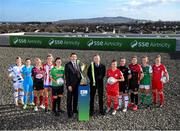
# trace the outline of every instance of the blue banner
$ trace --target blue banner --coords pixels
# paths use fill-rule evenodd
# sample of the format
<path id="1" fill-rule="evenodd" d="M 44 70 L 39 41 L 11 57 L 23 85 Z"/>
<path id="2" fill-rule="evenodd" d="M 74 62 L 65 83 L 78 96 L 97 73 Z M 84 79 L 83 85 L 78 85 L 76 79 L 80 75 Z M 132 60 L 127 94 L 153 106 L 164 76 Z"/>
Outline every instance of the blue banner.
<path id="1" fill-rule="evenodd" d="M 79 87 L 79 91 L 78 95 L 79 93 L 79 99 L 78 97 L 79 103 L 78 101 L 79 107 L 79 121 L 88 121 L 89 119 L 89 110 L 90 96 L 90 87 L 87 85 L 83 86 L 85 85 L 80 85 Z"/>

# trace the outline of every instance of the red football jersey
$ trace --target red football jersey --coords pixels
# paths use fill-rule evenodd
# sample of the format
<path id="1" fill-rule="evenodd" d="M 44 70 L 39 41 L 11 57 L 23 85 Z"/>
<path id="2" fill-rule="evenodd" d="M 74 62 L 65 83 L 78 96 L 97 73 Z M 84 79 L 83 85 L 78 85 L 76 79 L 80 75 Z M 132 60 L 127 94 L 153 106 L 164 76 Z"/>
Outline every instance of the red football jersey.
<path id="1" fill-rule="evenodd" d="M 133 65 L 134 64 L 130 64 L 129 67 L 129 68 L 131 72 L 132 77 L 137 77 L 135 78 L 130 78 L 133 79 L 137 79 L 137 82 L 140 83 L 140 78 L 142 71 L 143 73 L 141 65 L 137 64 Z"/>
<path id="2" fill-rule="evenodd" d="M 164 72 L 167 77 L 168 77 L 168 73 L 165 66 L 162 64 L 158 65 L 160 66 L 153 65 L 152 68 L 153 72 L 152 73 L 152 81 L 160 81 L 163 75 Z"/>
<path id="3" fill-rule="evenodd" d="M 118 79 L 122 78 L 123 74 L 122 73 L 119 69 L 117 69 L 113 71 L 112 69 L 108 69 L 107 72 L 106 76 L 109 78 L 110 77 L 115 77 L 113 78 Z M 117 81 L 117 82 L 111 85 L 112 84 L 107 83 L 107 93 L 108 91 L 119 92 L 119 81 Z"/>

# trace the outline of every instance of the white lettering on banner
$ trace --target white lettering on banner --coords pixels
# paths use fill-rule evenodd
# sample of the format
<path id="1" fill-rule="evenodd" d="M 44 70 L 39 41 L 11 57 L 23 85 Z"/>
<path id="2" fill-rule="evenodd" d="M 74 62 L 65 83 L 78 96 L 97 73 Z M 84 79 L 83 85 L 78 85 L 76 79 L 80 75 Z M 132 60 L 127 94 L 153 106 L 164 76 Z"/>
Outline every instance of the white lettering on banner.
<path id="1" fill-rule="evenodd" d="M 100 41 L 95 41 L 91 39 L 91 40 L 87 42 L 87 44 L 89 47 L 94 46 L 111 46 L 115 47 L 113 46 L 120 47 L 122 46 L 122 43 L 118 42 L 110 42 L 104 41 L 106 42 Z"/>
<path id="2" fill-rule="evenodd" d="M 83 96 L 87 96 L 88 92 L 88 90 L 80 90 L 80 95 Z"/>
<path id="3" fill-rule="evenodd" d="M 54 44 L 55 45 L 62 45 L 63 44 L 63 40 L 58 40 L 50 39 L 48 42 L 48 43 L 50 46 Z"/>
<path id="4" fill-rule="evenodd" d="M 105 44 L 103 45 L 108 46 L 112 46 L 121 47 L 122 45 L 122 43 L 118 42 L 105 42 Z"/>
<path id="5" fill-rule="evenodd" d="M 152 47 L 165 48 L 170 48 L 170 44 L 166 43 L 151 42 L 143 42 L 135 40 L 130 43 L 131 48 L 139 47 L 140 49 L 140 47 L 147 48 Z"/>
<path id="6" fill-rule="evenodd" d="M 67 47 L 74 46 L 79 46 L 80 44 L 80 42 L 78 41 L 64 41 L 64 45 L 69 46 Z"/>
<path id="7" fill-rule="evenodd" d="M 13 44 L 42 44 L 42 41 L 40 40 L 32 40 L 28 39 L 20 38 L 15 37 L 13 40 Z"/>
<path id="8" fill-rule="evenodd" d="M 48 42 L 48 43 L 50 46 L 53 45 L 61 45 L 74 46 L 78 46 L 81 44 L 77 41 L 73 41 L 61 40 L 50 39 Z"/>

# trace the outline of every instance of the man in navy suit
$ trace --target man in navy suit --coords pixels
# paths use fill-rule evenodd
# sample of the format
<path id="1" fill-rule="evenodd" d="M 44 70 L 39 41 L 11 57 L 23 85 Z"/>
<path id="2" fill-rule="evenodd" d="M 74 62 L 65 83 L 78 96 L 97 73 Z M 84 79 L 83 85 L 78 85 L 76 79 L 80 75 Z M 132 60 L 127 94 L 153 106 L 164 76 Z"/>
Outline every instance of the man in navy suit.
<path id="1" fill-rule="evenodd" d="M 68 62 L 65 66 L 65 75 L 67 90 L 67 110 L 68 116 L 70 119 L 73 115 L 73 113 L 78 113 L 77 107 L 78 103 L 78 86 L 80 85 L 81 77 L 81 70 L 80 65 L 77 60 L 77 54 L 75 53 L 71 53 L 70 58 L 70 62 Z"/>

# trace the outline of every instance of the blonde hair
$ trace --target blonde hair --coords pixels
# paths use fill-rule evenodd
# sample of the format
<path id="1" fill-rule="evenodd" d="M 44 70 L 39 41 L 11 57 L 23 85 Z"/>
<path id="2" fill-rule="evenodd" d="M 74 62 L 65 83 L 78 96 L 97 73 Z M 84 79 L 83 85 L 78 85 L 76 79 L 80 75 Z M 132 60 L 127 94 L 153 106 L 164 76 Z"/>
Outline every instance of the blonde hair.
<path id="1" fill-rule="evenodd" d="M 39 65 L 38 66 L 42 67 L 42 62 L 40 58 L 36 57 L 35 59 L 35 63 L 37 61 L 39 61 Z"/>
<path id="2" fill-rule="evenodd" d="M 46 58 L 51 57 L 53 59 L 54 59 L 53 55 L 49 53 L 48 54 Z"/>

